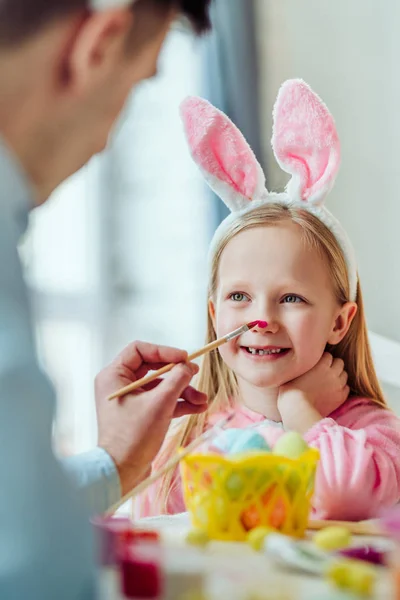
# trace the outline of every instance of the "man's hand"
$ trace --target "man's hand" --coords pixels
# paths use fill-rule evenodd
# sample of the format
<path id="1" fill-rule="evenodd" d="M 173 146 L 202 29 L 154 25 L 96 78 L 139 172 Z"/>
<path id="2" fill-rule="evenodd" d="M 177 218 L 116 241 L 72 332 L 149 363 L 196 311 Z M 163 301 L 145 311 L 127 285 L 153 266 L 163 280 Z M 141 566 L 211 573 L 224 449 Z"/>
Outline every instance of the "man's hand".
<path id="1" fill-rule="evenodd" d="M 333 412 L 347 400 L 349 393 L 349 388 L 347 384 L 347 374 L 344 368 L 343 360 L 336 358 L 335 360 L 330 353 L 325 353 L 315 367 L 300 377 L 280 387 L 278 402 L 278 409 L 281 414 L 283 422 L 286 428 L 295 430 L 304 433 L 317 422 Z"/>
<path id="2" fill-rule="evenodd" d="M 187 363 L 187 352 L 178 349 L 154 345 L 143 342 L 134 342 L 125 348 L 121 354 L 107 367 L 98 374 L 95 383 L 96 404 L 98 423 L 98 445 L 108 452 L 116 464 L 120 477 L 123 495 L 130 491 L 148 471 L 164 440 L 172 419 L 179 416 L 203 413 L 207 408 L 207 397 L 188 385 L 198 370 L 197 364 Z M 178 363 L 164 379 L 156 380 L 144 388 L 122 398 L 109 401 L 107 396 L 128 384 L 139 379 L 151 370 L 156 370 L 168 363 Z"/>

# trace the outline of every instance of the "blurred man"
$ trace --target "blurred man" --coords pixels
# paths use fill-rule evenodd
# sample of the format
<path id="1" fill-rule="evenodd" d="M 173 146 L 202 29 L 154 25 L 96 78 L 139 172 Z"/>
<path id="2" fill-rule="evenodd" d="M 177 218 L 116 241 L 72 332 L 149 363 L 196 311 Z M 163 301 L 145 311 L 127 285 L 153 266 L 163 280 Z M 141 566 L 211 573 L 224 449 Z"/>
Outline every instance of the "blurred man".
<path id="1" fill-rule="evenodd" d="M 0 444 L 0 599 L 84 600 L 95 598 L 94 565 L 87 507 L 93 512 L 103 511 L 130 489 L 144 476 L 161 445 L 173 416 L 203 412 L 206 407 L 206 398 L 188 385 L 197 367 L 186 363 L 186 352 L 142 343 L 131 344 L 96 379 L 96 402 L 98 418 L 98 447 L 89 453 L 67 460 L 64 468 L 55 460 L 51 446 L 51 432 L 55 406 L 54 390 L 37 365 L 28 295 L 17 251 L 17 244 L 27 225 L 29 211 L 44 201 L 59 184 L 105 147 L 109 133 L 133 86 L 156 73 L 158 55 L 172 20 L 181 14 L 188 18 L 198 33 L 208 29 L 208 0 L 0 0 L 0 250 Z M 106 401 L 107 394 L 167 362 L 181 363 L 156 387 L 114 402 Z M 76 485 L 71 483 L 71 476 L 84 492 L 86 508 Z"/>

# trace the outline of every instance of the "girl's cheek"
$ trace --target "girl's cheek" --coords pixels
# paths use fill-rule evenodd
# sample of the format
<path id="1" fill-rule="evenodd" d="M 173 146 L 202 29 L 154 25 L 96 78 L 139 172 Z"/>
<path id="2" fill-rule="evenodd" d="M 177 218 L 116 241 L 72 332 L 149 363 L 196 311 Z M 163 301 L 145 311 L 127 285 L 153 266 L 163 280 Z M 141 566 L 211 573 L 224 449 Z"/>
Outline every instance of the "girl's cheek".
<path id="1" fill-rule="evenodd" d="M 220 337 L 229 333 L 238 327 L 243 324 L 241 319 L 234 311 L 230 311 L 227 306 L 220 306 L 216 313 L 216 326 L 217 336 Z"/>
<path id="2" fill-rule="evenodd" d="M 298 348 L 302 348 L 310 358 L 315 354 L 318 355 L 323 353 L 328 337 L 327 324 L 325 319 L 318 318 L 318 315 L 308 315 L 294 324 L 291 334 L 292 340 Z"/>
<path id="3" fill-rule="evenodd" d="M 231 366 L 231 363 L 235 356 L 238 351 L 238 348 L 233 339 L 232 341 L 222 345 L 218 350 L 221 356 L 225 363 L 229 366 Z"/>

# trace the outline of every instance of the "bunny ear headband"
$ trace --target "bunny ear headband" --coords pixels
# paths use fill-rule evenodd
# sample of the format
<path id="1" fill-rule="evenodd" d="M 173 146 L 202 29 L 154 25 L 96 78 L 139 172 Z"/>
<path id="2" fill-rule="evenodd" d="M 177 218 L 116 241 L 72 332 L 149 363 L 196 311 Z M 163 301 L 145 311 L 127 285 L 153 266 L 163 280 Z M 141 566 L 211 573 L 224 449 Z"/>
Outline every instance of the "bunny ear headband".
<path id="1" fill-rule="evenodd" d="M 89 4 L 90 8 L 94 11 L 100 12 L 106 10 L 120 8 L 128 7 L 133 5 L 137 0 L 89 0 Z"/>
<path id="2" fill-rule="evenodd" d="M 337 239 L 346 261 L 350 291 L 350 301 L 355 301 L 357 288 L 357 267 L 353 247 L 345 231 L 339 222 L 323 205 L 324 199 L 333 186 L 340 165 L 340 143 L 333 118 L 325 105 L 306 83 L 298 79 L 285 81 L 280 90 L 273 111 L 274 122 L 273 126 L 272 145 L 275 157 L 281 168 L 292 176 L 285 191 L 279 194 L 269 193 L 265 186 L 265 176 L 251 149 L 241 133 L 226 115 L 201 98 L 189 97 L 181 105 L 181 114 L 192 157 L 202 172 L 208 184 L 232 212 L 220 225 L 215 233 L 212 243 L 213 248 L 237 214 L 243 214 L 264 203 L 277 203 L 301 207 L 319 218 Z"/>

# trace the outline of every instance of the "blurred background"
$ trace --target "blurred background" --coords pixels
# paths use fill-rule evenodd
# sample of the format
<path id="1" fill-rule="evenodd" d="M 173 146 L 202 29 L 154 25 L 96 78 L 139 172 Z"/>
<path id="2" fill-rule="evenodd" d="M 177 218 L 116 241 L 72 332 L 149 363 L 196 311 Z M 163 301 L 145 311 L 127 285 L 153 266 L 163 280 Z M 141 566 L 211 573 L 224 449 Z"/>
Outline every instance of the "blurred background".
<path id="1" fill-rule="evenodd" d="M 243 132 L 266 171 L 269 190 L 281 190 L 287 179 L 274 162 L 270 148 L 272 106 L 280 85 L 286 78 L 301 77 L 326 101 L 336 120 L 342 145 L 342 168 L 328 205 L 347 228 L 357 252 L 374 352 L 390 405 L 400 414 L 400 269 L 397 264 L 399 254 L 400 188 L 400 84 L 398 58 L 400 54 L 400 4 L 392 0 L 383 5 L 373 0 L 278 0 L 216 0 L 213 9 L 214 31 L 200 42 L 180 25 L 171 30 L 161 58 L 159 76 L 136 89 L 114 131 L 109 148 L 58 189 L 51 201 L 31 215 L 31 226 L 21 248 L 39 322 L 37 333 L 41 359 L 57 387 L 59 404 L 54 436 L 60 453 L 85 451 L 97 442 L 92 380 L 97 372 L 131 340 L 140 339 L 193 349 L 204 342 L 207 247 L 213 232 L 225 213 L 223 205 L 205 186 L 189 156 L 178 115 L 178 105 L 186 95 L 202 95 L 224 110 Z"/>

